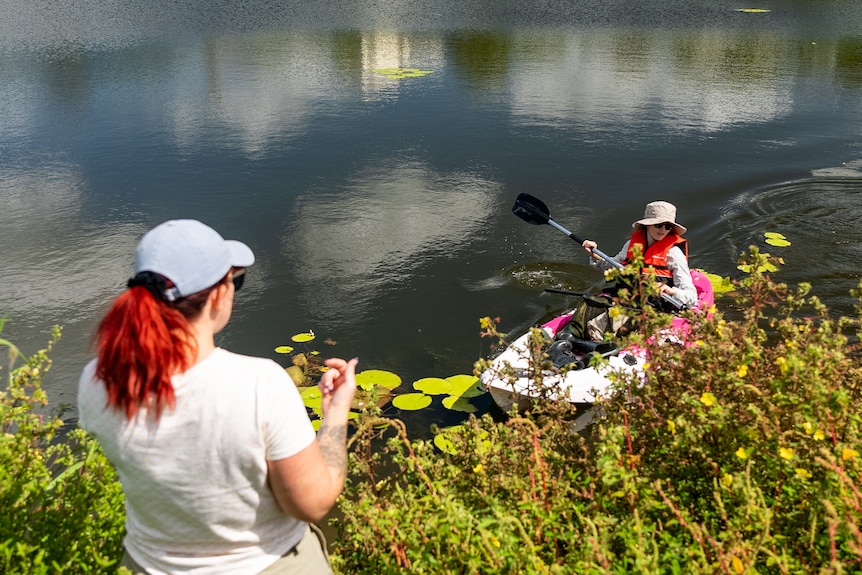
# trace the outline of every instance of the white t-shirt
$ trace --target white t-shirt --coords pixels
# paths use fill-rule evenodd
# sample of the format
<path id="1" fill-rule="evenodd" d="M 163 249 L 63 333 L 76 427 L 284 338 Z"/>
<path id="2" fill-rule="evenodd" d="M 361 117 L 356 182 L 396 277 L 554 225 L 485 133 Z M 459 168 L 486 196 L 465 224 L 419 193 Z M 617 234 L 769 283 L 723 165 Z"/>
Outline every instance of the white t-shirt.
<path id="1" fill-rule="evenodd" d="M 176 395 L 176 408 L 164 411 L 158 421 L 141 410 L 130 422 L 121 411 L 108 407 L 105 385 L 94 377 L 96 360 L 86 365 L 79 383 L 78 407 L 81 426 L 95 436 L 118 472 L 126 500 L 126 550 L 136 562 L 153 574 L 189 573 L 204 574 L 256 574 L 270 565 L 301 540 L 308 525 L 282 512 L 267 484 L 267 460 L 281 460 L 304 450 L 316 437 L 295 384 L 278 364 L 268 359 L 243 356 L 218 348 L 205 359 L 172 380 Z"/>

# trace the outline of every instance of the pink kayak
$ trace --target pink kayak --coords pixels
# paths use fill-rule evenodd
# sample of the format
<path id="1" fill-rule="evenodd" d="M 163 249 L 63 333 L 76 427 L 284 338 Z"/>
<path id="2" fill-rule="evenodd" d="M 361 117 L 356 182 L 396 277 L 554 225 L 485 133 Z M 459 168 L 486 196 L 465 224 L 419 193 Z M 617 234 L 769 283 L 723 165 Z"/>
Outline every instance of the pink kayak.
<path id="1" fill-rule="evenodd" d="M 610 373 L 641 372 L 647 356 L 643 350 L 633 347 L 620 350 L 613 343 L 599 344 L 593 352 L 605 357 L 606 361 L 596 365 L 583 365 L 589 361 L 587 350 L 575 351 L 575 359 L 584 361 L 571 366 L 568 370 L 549 369 L 543 371 L 541 378 L 531 377 L 529 352 L 530 332 L 527 332 L 511 343 L 506 349 L 493 359 L 490 368 L 481 374 L 480 379 L 501 409 L 508 412 L 515 403 L 522 409 L 528 406 L 531 399 L 550 395 L 577 404 L 594 404 L 598 398 L 607 393 L 612 383 Z M 707 276 L 698 270 L 691 270 L 691 277 L 698 294 L 696 309 L 707 310 L 714 302 L 713 288 Z M 574 309 L 541 325 L 540 328 L 551 341 L 572 317 Z M 671 326 L 671 337 L 684 339 L 687 328 L 685 317 L 674 317 Z"/>

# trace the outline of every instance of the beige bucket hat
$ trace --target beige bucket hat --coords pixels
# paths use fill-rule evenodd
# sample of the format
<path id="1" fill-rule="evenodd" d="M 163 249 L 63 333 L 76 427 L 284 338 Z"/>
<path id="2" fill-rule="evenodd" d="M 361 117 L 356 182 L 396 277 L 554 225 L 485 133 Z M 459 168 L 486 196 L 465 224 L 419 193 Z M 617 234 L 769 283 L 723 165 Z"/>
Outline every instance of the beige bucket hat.
<path id="1" fill-rule="evenodd" d="M 675 221 L 677 208 L 671 203 L 664 201 L 655 201 L 647 204 L 645 210 L 643 218 L 633 223 L 632 227 L 653 225 L 667 222 L 675 224 L 674 231 L 677 235 L 683 235 L 688 229 Z"/>

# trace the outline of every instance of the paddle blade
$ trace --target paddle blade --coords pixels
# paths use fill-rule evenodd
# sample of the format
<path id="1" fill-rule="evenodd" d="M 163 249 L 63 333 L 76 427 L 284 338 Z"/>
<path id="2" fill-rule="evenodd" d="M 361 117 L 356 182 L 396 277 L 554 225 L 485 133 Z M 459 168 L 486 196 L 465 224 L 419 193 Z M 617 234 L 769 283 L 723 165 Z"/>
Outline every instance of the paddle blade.
<path id="1" fill-rule="evenodd" d="M 521 193 L 516 200 L 513 206 L 512 211 L 516 216 L 529 223 L 536 225 L 547 224 L 550 218 L 549 210 L 545 204 L 540 200 L 526 193 Z"/>

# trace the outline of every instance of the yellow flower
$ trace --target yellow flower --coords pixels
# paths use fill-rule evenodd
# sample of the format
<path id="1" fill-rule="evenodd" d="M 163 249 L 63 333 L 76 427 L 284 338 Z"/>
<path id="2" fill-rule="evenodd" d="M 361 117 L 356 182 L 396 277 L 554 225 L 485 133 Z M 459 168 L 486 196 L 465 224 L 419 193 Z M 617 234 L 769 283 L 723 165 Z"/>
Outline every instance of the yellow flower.
<path id="1" fill-rule="evenodd" d="M 780 374 L 786 374 L 789 369 L 786 358 L 782 357 L 778 357 L 775 361 L 779 368 Z"/>
<path id="2" fill-rule="evenodd" d="M 790 448 L 785 448 L 783 447 L 779 449 L 779 454 L 782 459 L 789 460 L 793 458 L 794 456 L 794 450 Z"/>
<path id="3" fill-rule="evenodd" d="M 700 398 L 701 403 L 708 407 L 710 407 L 715 404 L 716 400 L 715 396 L 710 392 L 704 392 Z"/>
<path id="4" fill-rule="evenodd" d="M 805 432 L 810 435 L 814 432 L 814 428 L 812 424 L 811 423 L 806 421 L 806 422 L 802 423 L 802 426 Z"/>
<path id="5" fill-rule="evenodd" d="M 733 477 L 730 473 L 726 473 L 722 476 L 721 480 L 721 484 L 725 487 L 730 487 L 733 481 Z"/>
<path id="6" fill-rule="evenodd" d="M 473 472 L 477 474 L 482 474 L 484 471 L 484 467 L 482 463 L 478 463 L 473 469 Z"/>
<path id="7" fill-rule="evenodd" d="M 713 314 L 716 313 L 717 309 L 717 305 L 713 304 L 707 309 L 707 313 L 709 314 Z"/>
<path id="8" fill-rule="evenodd" d="M 796 468 L 795 470 L 798 476 L 803 477 L 801 478 L 807 479 L 812 477 L 812 475 L 807 469 L 801 468 Z"/>
<path id="9" fill-rule="evenodd" d="M 496 548 L 500 548 L 501 545 L 499 539 L 495 536 L 491 535 L 490 540 L 491 544 Z"/>
<path id="10" fill-rule="evenodd" d="M 608 316 L 611 318 L 617 318 L 621 313 L 618 307 L 613 307 L 608 310 Z"/>
<path id="11" fill-rule="evenodd" d="M 737 373 L 740 378 L 744 378 L 746 375 L 748 371 L 748 367 L 747 363 L 742 365 L 741 364 L 737 370 Z"/>
<path id="12" fill-rule="evenodd" d="M 646 371 L 646 370 L 650 369 L 651 365 L 649 362 L 645 362 L 642 367 L 642 369 Z"/>
<path id="13" fill-rule="evenodd" d="M 705 344 L 703 340 L 698 339 L 698 340 L 695 341 L 695 345 L 699 347 L 703 347 Z"/>
<path id="14" fill-rule="evenodd" d="M 819 441 L 825 439 L 825 435 L 823 431 L 819 429 L 812 435 L 814 439 Z"/>
<path id="15" fill-rule="evenodd" d="M 732 566 L 734 570 L 738 575 L 742 575 L 744 571 L 744 566 L 742 562 L 738 557 L 732 555 L 731 562 Z"/>
<path id="16" fill-rule="evenodd" d="M 744 460 L 748 458 L 749 454 L 747 450 L 741 447 L 734 453 L 740 459 Z"/>
<path id="17" fill-rule="evenodd" d="M 676 427 L 674 421 L 668 419 L 667 423 L 667 427 L 669 431 L 672 435 L 676 433 Z"/>
<path id="18" fill-rule="evenodd" d="M 853 449 L 849 448 L 844 448 L 842 452 L 842 459 L 846 461 L 858 456 L 859 452 Z"/>

